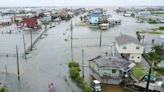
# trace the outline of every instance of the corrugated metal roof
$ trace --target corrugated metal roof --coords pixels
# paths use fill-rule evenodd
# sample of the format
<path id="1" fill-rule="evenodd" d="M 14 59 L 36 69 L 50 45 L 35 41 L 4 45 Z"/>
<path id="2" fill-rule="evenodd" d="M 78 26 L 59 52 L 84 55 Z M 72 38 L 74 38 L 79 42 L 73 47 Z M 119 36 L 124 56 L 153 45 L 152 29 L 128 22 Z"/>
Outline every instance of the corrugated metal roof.
<path id="1" fill-rule="evenodd" d="M 88 60 L 94 62 L 97 66 L 99 68 L 108 68 L 106 67 L 112 68 L 116 68 L 127 69 L 130 64 L 131 64 L 130 61 L 128 61 L 122 58 L 117 57 L 113 57 L 109 56 L 109 57 L 104 56 L 104 57 L 101 56 L 97 56 L 97 57 L 90 60 Z"/>
<path id="2" fill-rule="evenodd" d="M 115 38 L 118 44 L 121 45 L 132 43 L 140 45 L 142 45 L 136 38 L 126 35 L 123 35 L 119 36 Z"/>

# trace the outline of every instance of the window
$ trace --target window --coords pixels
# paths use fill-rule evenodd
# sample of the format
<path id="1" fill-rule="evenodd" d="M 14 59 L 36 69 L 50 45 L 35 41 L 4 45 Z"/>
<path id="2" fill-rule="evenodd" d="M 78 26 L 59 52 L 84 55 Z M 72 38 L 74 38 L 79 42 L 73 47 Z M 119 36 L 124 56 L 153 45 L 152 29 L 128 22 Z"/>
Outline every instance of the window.
<path id="1" fill-rule="evenodd" d="M 126 49 L 126 46 L 124 46 L 123 49 Z"/>
<path id="2" fill-rule="evenodd" d="M 112 73 L 116 73 L 116 69 L 112 69 Z"/>
<path id="3" fill-rule="evenodd" d="M 135 57 L 130 57 L 133 58 Z"/>
<path id="4" fill-rule="evenodd" d="M 137 58 L 140 59 L 140 57 Z"/>
<path id="5" fill-rule="evenodd" d="M 137 45 L 136 49 L 140 49 L 139 45 L 138 47 Z"/>

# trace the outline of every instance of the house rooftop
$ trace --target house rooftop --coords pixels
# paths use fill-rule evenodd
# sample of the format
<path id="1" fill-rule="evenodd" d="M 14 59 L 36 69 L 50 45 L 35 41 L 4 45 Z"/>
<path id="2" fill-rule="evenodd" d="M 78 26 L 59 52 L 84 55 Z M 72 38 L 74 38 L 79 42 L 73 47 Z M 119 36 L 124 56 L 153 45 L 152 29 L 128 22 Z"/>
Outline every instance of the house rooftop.
<path id="1" fill-rule="evenodd" d="M 132 43 L 140 45 L 142 45 L 136 38 L 126 35 L 123 35 L 119 36 L 115 38 L 117 43 L 119 44 L 117 45 L 122 45 Z"/>
<path id="2" fill-rule="evenodd" d="M 116 68 L 114 69 L 119 68 L 126 70 L 128 69 L 130 64 L 131 64 L 130 61 L 128 61 L 122 58 L 109 56 L 107 57 L 108 56 L 101 57 L 103 56 L 97 56 L 97 57 L 90 60 L 88 61 L 94 62 L 97 66 L 99 68 L 106 68 L 110 67 L 111 68 Z"/>

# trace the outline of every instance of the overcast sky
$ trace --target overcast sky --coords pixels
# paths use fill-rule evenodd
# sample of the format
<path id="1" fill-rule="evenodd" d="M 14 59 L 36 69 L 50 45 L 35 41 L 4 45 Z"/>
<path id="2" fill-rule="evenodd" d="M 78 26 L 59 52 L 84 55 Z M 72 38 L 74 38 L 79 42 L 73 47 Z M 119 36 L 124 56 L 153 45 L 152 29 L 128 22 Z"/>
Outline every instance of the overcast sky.
<path id="1" fill-rule="evenodd" d="M 0 0 L 0 7 L 9 6 L 134 6 L 149 5 L 149 6 L 152 5 L 160 5 L 164 6 L 164 0 Z"/>

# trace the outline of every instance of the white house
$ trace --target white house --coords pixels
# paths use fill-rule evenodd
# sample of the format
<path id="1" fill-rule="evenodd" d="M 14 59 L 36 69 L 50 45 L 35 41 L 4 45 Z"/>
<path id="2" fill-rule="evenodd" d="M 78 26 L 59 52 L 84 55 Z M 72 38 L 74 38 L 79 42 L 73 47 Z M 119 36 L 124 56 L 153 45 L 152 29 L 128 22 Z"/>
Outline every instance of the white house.
<path id="1" fill-rule="evenodd" d="M 116 40 L 116 48 L 118 53 L 121 54 L 122 57 L 135 62 L 141 62 L 141 56 L 144 50 L 144 48 L 140 42 L 135 38 L 127 35 L 123 35 L 119 36 L 115 38 Z"/>

